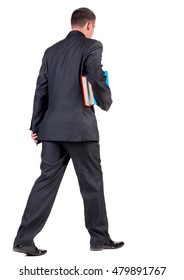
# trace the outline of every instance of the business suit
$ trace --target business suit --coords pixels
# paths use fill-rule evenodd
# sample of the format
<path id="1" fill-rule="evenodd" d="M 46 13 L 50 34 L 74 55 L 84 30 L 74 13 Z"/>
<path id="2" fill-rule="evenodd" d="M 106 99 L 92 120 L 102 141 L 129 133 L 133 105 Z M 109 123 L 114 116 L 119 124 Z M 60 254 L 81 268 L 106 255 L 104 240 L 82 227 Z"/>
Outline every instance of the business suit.
<path id="1" fill-rule="evenodd" d="M 99 140 L 99 134 L 95 115 L 93 107 L 85 107 L 83 103 L 80 80 L 81 75 L 87 74 L 89 80 L 92 85 L 98 104 L 100 108 L 107 111 L 112 103 L 110 89 L 106 84 L 101 65 L 102 44 L 98 41 L 86 38 L 82 32 L 78 31 L 71 31 L 66 38 L 46 50 L 43 58 L 41 67 L 37 82 L 34 100 L 33 112 L 30 129 L 38 134 L 38 142 L 42 142 L 42 150 L 41 175 L 36 181 L 30 194 L 16 238 L 14 243 L 24 246 L 32 246 L 34 238 L 43 227 L 50 213 L 61 181 L 68 163 L 71 158 L 78 178 L 78 179 L 84 203 L 85 217 L 85 224 L 91 237 L 90 243 L 94 245 L 102 244 L 110 239 L 108 232 L 108 224 L 103 189 L 103 183 L 102 172 L 100 163 Z"/>

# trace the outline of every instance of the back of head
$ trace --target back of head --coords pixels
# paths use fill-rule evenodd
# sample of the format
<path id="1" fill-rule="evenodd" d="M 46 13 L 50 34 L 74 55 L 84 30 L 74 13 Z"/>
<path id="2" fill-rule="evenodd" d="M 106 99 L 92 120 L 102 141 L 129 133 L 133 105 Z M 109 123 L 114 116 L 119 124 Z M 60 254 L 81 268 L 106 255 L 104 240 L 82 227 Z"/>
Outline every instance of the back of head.
<path id="1" fill-rule="evenodd" d="M 84 7 L 82 8 L 77 9 L 72 13 L 71 20 L 71 26 L 74 27 L 78 26 L 82 28 L 83 27 L 84 27 L 86 23 L 90 21 L 91 22 L 95 22 L 96 18 L 96 17 L 93 11 L 89 10 L 91 9 L 85 8 Z"/>

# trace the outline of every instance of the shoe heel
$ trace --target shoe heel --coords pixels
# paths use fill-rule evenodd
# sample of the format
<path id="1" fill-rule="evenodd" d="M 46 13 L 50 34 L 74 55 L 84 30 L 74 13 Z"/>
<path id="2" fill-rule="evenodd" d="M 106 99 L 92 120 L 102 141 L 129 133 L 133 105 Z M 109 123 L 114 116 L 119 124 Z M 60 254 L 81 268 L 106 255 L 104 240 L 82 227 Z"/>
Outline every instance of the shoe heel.
<path id="1" fill-rule="evenodd" d="M 101 247 L 90 247 L 90 250 L 93 251 L 102 251 L 104 249 Z"/>

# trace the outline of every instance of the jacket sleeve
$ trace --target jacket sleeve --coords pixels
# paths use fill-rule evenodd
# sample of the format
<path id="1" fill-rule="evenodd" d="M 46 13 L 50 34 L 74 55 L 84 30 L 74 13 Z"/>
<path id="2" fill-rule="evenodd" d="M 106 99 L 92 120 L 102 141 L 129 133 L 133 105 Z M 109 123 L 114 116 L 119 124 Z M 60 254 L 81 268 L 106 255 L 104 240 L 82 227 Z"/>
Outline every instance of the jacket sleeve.
<path id="1" fill-rule="evenodd" d="M 47 72 L 46 53 L 45 51 L 45 53 L 42 60 L 42 64 L 40 69 L 39 74 L 37 81 L 34 99 L 33 106 L 33 111 L 30 129 L 31 130 L 37 133 L 38 133 L 40 125 L 43 119 L 48 106 L 48 89 Z"/>
<path id="2" fill-rule="evenodd" d="M 85 63 L 86 74 L 87 74 L 89 82 L 92 84 L 93 91 L 96 99 L 97 101 L 97 105 L 103 110 L 107 111 L 110 107 L 112 103 L 111 95 L 111 91 L 109 87 L 106 83 L 106 79 L 104 75 L 104 73 L 102 69 L 102 63 L 101 65 L 103 47 L 100 41 L 93 40 L 93 44 L 88 48 L 87 55 Z"/>

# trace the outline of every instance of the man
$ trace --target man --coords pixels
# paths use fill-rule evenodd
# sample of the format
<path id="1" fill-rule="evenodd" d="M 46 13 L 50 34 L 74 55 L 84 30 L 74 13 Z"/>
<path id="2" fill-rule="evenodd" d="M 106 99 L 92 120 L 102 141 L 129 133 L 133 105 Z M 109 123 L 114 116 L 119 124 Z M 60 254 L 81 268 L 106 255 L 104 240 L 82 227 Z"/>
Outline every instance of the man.
<path id="1" fill-rule="evenodd" d="M 101 171 L 99 147 L 99 135 L 93 106 L 89 107 L 84 106 L 80 79 L 81 75 L 87 75 L 88 79 L 92 86 L 99 107 L 104 110 L 108 110 L 112 102 L 110 89 L 106 84 L 104 75 L 101 64 L 102 48 L 102 44 L 98 41 L 91 39 L 94 31 L 96 16 L 92 11 L 86 8 L 81 8 L 74 11 L 71 18 L 72 31 L 70 31 L 66 38 L 46 50 L 43 59 L 42 64 L 38 78 L 34 100 L 33 112 L 31 124 L 32 138 L 36 144 L 42 142 L 41 167 L 41 175 L 36 181 L 31 191 L 14 244 L 13 250 L 19 252 L 34 256 L 43 255 L 48 251 L 38 249 L 34 243 L 34 238 L 41 230 L 45 224 L 52 208 L 57 192 L 69 160 L 72 159 L 76 174 L 79 182 L 81 194 L 84 202 L 85 218 L 85 223 L 90 235 L 90 250 L 97 250 L 119 248 L 123 246 L 124 242 L 115 242 L 111 240 L 108 231 L 108 224 L 104 197 L 102 171 Z"/>

